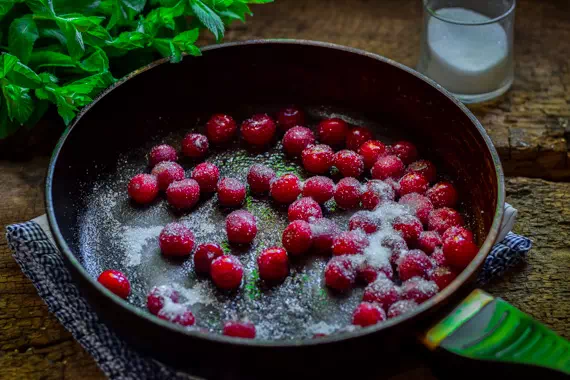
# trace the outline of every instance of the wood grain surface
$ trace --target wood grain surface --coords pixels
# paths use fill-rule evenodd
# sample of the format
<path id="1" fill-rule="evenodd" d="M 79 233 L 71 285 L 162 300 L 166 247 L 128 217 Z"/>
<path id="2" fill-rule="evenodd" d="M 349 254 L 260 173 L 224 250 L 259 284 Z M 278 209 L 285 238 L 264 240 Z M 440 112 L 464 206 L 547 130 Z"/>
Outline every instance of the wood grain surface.
<path id="1" fill-rule="evenodd" d="M 473 109 L 489 132 L 501 155 L 507 174 L 550 179 L 570 178 L 568 143 L 570 131 L 570 5 L 566 0 L 519 0 L 516 27 L 516 79 L 512 90 L 500 100 Z M 570 338 L 570 201 L 570 183 L 518 177 L 507 179 L 507 200 L 521 211 L 515 231 L 532 238 L 535 243 L 526 263 L 502 279 L 488 285 L 486 289 L 540 320 L 566 338 Z M 292 0 L 278 0 L 275 4 L 255 7 L 256 15 L 245 25 L 237 24 L 228 31 L 226 40 L 242 40 L 256 38 L 301 38 L 327 41 L 360 48 L 386 56 L 413 67 L 417 61 L 422 11 L 420 1 L 404 0 L 355 0 L 347 1 L 325 0 L 298 1 Z M 103 375 L 89 356 L 49 313 L 30 282 L 26 279 L 13 259 L 3 234 L 0 238 L 0 378 L 15 379 L 101 379 Z M 48 157 L 37 157 L 23 162 L 0 161 L 0 226 L 27 220 L 44 213 L 43 184 Z M 419 356 L 410 359 L 411 366 L 395 378 L 435 378 L 426 361 Z"/>

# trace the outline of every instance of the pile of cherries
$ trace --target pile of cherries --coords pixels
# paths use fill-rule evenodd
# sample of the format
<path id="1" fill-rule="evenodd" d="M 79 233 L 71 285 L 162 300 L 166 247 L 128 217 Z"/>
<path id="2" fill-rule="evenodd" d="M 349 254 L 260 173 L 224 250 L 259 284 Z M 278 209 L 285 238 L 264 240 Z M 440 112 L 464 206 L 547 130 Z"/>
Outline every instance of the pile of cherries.
<path id="1" fill-rule="evenodd" d="M 311 252 L 334 255 L 325 268 L 324 278 L 327 286 L 336 291 L 347 291 L 359 281 L 367 284 L 362 301 L 353 313 L 353 325 L 367 326 L 405 313 L 431 297 L 450 283 L 461 269 L 466 267 L 478 251 L 472 233 L 464 227 L 463 217 L 454 209 L 458 202 L 458 193 L 450 182 L 436 182 L 436 167 L 428 160 L 419 159 L 416 147 L 406 140 L 387 145 L 376 139 L 367 127 L 351 127 L 344 121 L 337 118 L 321 120 L 314 132 L 305 126 L 304 112 L 294 106 L 278 111 L 275 121 L 266 114 L 255 114 L 240 125 L 240 133 L 245 142 L 256 147 L 267 147 L 279 131 L 284 133 L 282 141 L 285 153 L 292 158 L 300 159 L 306 171 L 316 175 L 303 182 L 294 174 L 284 174 L 278 178 L 271 168 L 258 164 L 251 166 L 247 176 L 247 184 L 252 195 L 267 193 L 278 204 L 289 204 L 288 211 L 289 224 L 282 233 L 282 247 L 267 247 L 257 258 L 259 277 L 268 283 L 277 284 L 283 281 L 289 273 L 289 257 L 303 255 Z M 178 163 L 178 152 L 170 145 L 157 145 L 148 155 L 151 172 L 135 175 L 128 184 L 128 193 L 131 199 L 140 204 L 148 204 L 154 201 L 162 190 L 170 207 L 180 210 L 190 210 L 198 203 L 201 193 L 217 193 L 218 204 L 225 207 L 240 208 L 246 196 L 246 184 L 229 177 L 220 178 L 219 167 L 207 161 L 196 165 L 189 178 L 185 178 L 185 171 Z M 209 276 L 218 289 L 230 291 L 240 287 L 245 270 L 237 257 L 225 253 L 217 242 L 205 242 L 196 247 L 193 259 L 196 272 Z M 231 115 L 215 114 L 207 121 L 205 134 L 189 133 L 182 141 L 182 154 L 193 159 L 206 157 L 211 144 L 220 145 L 231 143 L 238 133 L 238 127 Z M 393 204 L 407 205 L 411 213 L 395 217 L 391 226 L 397 233 L 385 237 L 380 244 L 391 252 L 389 263 L 381 265 L 360 259 L 370 243 L 369 237 L 380 228 L 374 210 Z M 147 298 L 147 309 L 160 318 L 185 326 L 194 325 L 195 318 L 187 307 L 179 303 L 179 294 L 173 288 L 162 286 L 153 288 Z M 162 254 L 166 256 L 191 256 L 196 243 L 194 233 L 181 223 L 170 223 L 160 232 L 159 243 Z M 246 210 L 239 209 L 226 216 L 226 230 L 228 241 L 233 244 L 250 244 L 257 235 L 256 218 Z M 347 231 L 343 232 L 332 220 L 323 217 L 321 205 L 333 199 L 341 209 L 360 210 L 351 217 Z M 100 274 L 99 281 L 117 295 L 126 298 L 130 292 L 129 282 L 121 272 L 109 270 Z M 255 338 L 255 326 L 245 321 L 226 321 L 223 331 L 224 335 Z M 325 176 L 334 166 L 342 178 L 335 184 L 331 178 Z M 372 177 L 364 184 L 359 181 L 368 170 Z"/>

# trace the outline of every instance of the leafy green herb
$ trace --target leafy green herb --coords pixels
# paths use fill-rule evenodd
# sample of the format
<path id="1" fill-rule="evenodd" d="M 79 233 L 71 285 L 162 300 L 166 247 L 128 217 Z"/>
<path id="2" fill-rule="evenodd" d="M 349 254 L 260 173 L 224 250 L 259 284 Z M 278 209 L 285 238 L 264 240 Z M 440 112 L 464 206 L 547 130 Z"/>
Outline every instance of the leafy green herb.
<path id="1" fill-rule="evenodd" d="M 258 285 L 259 279 L 259 274 L 257 269 L 251 272 L 247 277 L 245 286 L 245 290 L 246 294 L 249 298 L 253 300 L 257 299 L 261 297 L 261 291 Z"/>
<path id="2" fill-rule="evenodd" d="M 231 253 L 231 247 L 228 241 L 224 241 L 221 243 L 221 247 L 225 254 L 227 254 Z"/>
<path id="3" fill-rule="evenodd" d="M 249 5 L 267 3 L 273 0 L 0 0 L 0 44 L 2 51 L 0 58 L 0 139 L 10 135 L 23 125 L 31 126 L 39 120 L 50 104 L 54 104 L 66 124 L 71 122 L 79 110 L 118 78 L 159 57 L 170 57 L 172 62 L 180 62 L 184 55 L 198 56 L 202 54 L 196 45 L 201 29 L 208 29 L 218 41 L 222 39 L 227 25 L 236 20 L 245 21 L 245 17 L 252 14 Z"/>

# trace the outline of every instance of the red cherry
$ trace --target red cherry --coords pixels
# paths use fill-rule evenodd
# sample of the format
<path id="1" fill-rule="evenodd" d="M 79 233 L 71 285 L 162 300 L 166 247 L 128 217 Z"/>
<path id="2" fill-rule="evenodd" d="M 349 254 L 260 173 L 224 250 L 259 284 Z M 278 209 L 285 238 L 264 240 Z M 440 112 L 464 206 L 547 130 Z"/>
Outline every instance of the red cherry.
<path id="1" fill-rule="evenodd" d="M 443 244 L 443 251 L 447 263 L 453 267 L 460 269 L 464 269 L 472 260 L 477 254 L 479 249 L 474 242 L 472 233 L 462 228 L 452 227 L 444 233 Z"/>
<path id="2" fill-rule="evenodd" d="M 166 256 L 187 256 L 191 253 L 195 243 L 195 237 L 191 230 L 182 224 L 180 223 L 169 223 L 164 227 L 159 236 L 159 243 L 162 254 Z"/>
<path id="3" fill-rule="evenodd" d="M 378 304 L 385 309 L 388 309 L 391 305 L 400 300 L 400 293 L 398 287 L 394 283 L 384 276 L 380 276 L 377 280 L 369 284 L 365 289 L 363 296 L 363 301 L 368 302 L 374 302 Z"/>
<path id="4" fill-rule="evenodd" d="M 300 255 L 306 253 L 311 247 L 313 239 L 310 224 L 302 220 L 297 220 L 290 223 L 285 229 L 282 235 L 282 244 L 289 254 L 294 255 Z"/>
<path id="5" fill-rule="evenodd" d="M 193 170 L 191 174 L 191 178 L 195 180 L 199 184 L 201 192 L 210 193 L 216 191 L 218 182 L 220 177 L 219 170 L 217 166 L 209 162 L 204 162 L 197 165 Z"/>
<path id="6" fill-rule="evenodd" d="M 150 313 L 156 316 L 164 306 L 165 302 L 170 302 L 177 303 L 179 300 L 179 293 L 175 290 L 168 286 L 164 286 L 155 287 L 151 290 L 147 296 L 147 307 Z"/>
<path id="7" fill-rule="evenodd" d="M 263 146 L 271 142 L 276 132 L 276 126 L 273 120 L 266 114 L 256 114 L 242 123 L 241 128 L 241 134 L 245 141 L 250 144 L 256 146 Z"/>
<path id="8" fill-rule="evenodd" d="M 350 129 L 346 137 L 346 144 L 347 148 L 354 151 L 358 151 L 361 146 L 366 142 L 373 139 L 373 134 L 371 130 L 365 127 L 357 127 Z"/>
<path id="9" fill-rule="evenodd" d="M 249 186 L 250 190 L 254 193 L 263 193 L 269 191 L 271 182 L 276 176 L 275 172 L 267 166 L 260 164 L 256 164 L 251 166 L 248 172 L 247 179 Z"/>
<path id="10" fill-rule="evenodd" d="M 401 197 L 407 194 L 415 193 L 424 194 L 428 188 L 429 183 L 421 174 L 413 173 L 407 173 L 400 179 L 399 184 L 399 190 L 398 192 Z"/>
<path id="11" fill-rule="evenodd" d="M 438 288 L 437 284 L 432 281 L 429 281 L 419 277 L 415 277 L 405 281 L 402 285 L 401 290 L 402 298 L 405 299 L 412 300 L 419 304 L 424 302 L 438 293 Z"/>
<path id="12" fill-rule="evenodd" d="M 301 192 L 301 183 L 298 177 L 293 174 L 285 174 L 277 179 L 271 183 L 270 190 L 270 195 L 276 202 L 288 204 L 293 202 L 297 199 Z"/>
<path id="13" fill-rule="evenodd" d="M 303 188 L 303 197 L 309 197 L 313 198 L 316 202 L 321 203 L 325 203 L 333 197 L 335 188 L 334 182 L 330 178 L 322 176 L 314 176 L 305 181 Z"/>
<path id="14" fill-rule="evenodd" d="M 200 194 L 200 188 L 198 182 L 193 179 L 186 179 L 172 182 L 166 190 L 167 201 L 172 207 L 183 210 L 187 210 L 192 208 L 198 202 Z"/>
<path id="15" fill-rule="evenodd" d="M 169 161 L 174 162 L 178 160 L 178 155 L 175 149 L 171 145 L 162 144 L 152 148 L 149 154 L 149 167 L 153 167 L 159 163 L 165 161 Z"/>
<path id="16" fill-rule="evenodd" d="M 218 257 L 222 256 L 224 253 L 220 245 L 216 243 L 205 243 L 198 246 L 193 258 L 194 262 L 194 267 L 196 272 L 204 274 L 210 274 L 210 269 L 212 261 Z"/>
<path id="17" fill-rule="evenodd" d="M 309 146 L 315 144 L 315 137 L 312 131 L 305 127 L 299 126 L 295 126 L 287 131 L 284 136 L 282 141 L 283 147 L 285 151 L 289 156 L 296 157 L 301 156 L 302 152 Z"/>
<path id="18" fill-rule="evenodd" d="M 432 254 L 436 248 L 442 246 L 442 240 L 440 236 L 437 232 L 433 231 L 423 231 L 420 235 L 417 244 L 419 249 L 423 250 L 427 254 Z"/>
<path id="19" fill-rule="evenodd" d="M 362 186 L 358 180 L 354 178 L 350 177 L 345 177 L 340 180 L 337 185 L 335 191 L 334 198 L 338 206 L 344 209 L 351 209 L 358 208 L 360 204 L 360 199 L 362 192 Z"/>
<path id="20" fill-rule="evenodd" d="M 402 215 L 395 218 L 393 224 L 393 229 L 399 232 L 407 243 L 412 245 L 416 242 L 420 235 L 423 230 L 423 227 L 419 219 L 410 215 Z"/>
<path id="21" fill-rule="evenodd" d="M 285 249 L 278 247 L 273 247 L 264 250 L 257 258 L 257 263 L 259 271 L 259 277 L 265 281 L 276 282 L 284 281 L 289 272 L 289 262 L 287 253 Z"/>
<path id="22" fill-rule="evenodd" d="M 225 207 L 239 207 L 243 202 L 246 196 L 246 191 L 245 187 L 241 182 L 236 179 L 227 177 L 221 179 L 218 183 L 217 188 L 218 200 L 219 204 Z"/>
<path id="23" fill-rule="evenodd" d="M 359 231 L 346 231 L 341 233 L 334 238 L 333 243 L 332 249 L 335 256 L 347 255 L 362 254 L 366 248 L 369 244 L 369 241 L 365 234 Z"/>
<path id="24" fill-rule="evenodd" d="M 327 264 L 325 268 L 325 282 L 328 287 L 340 291 L 348 290 L 350 288 L 354 285 L 356 278 L 356 267 L 350 258 L 346 256 L 334 256 Z"/>
<path id="25" fill-rule="evenodd" d="M 226 231 L 229 243 L 248 244 L 252 242 L 257 233 L 257 227 L 255 218 L 252 214 L 245 210 L 235 210 L 226 217 Z"/>
<path id="26" fill-rule="evenodd" d="M 430 212 L 434 209 L 432 204 L 427 197 L 417 193 L 411 193 L 402 196 L 399 200 L 399 204 L 407 205 L 411 210 L 418 218 L 422 223 L 427 225 Z"/>
<path id="27" fill-rule="evenodd" d="M 448 241 L 451 239 L 457 240 L 458 239 L 472 241 L 474 241 L 474 237 L 472 232 L 465 228 L 463 227 L 453 226 L 451 227 L 445 231 L 442 237 L 443 241 Z"/>
<path id="28" fill-rule="evenodd" d="M 340 229 L 332 220 L 325 218 L 320 218 L 310 224 L 312 234 L 313 238 L 313 249 L 318 253 L 329 253 L 332 249 L 333 241 L 335 237 L 340 233 Z"/>
<path id="29" fill-rule="evenodd" d="M 336 118 L 327 119 L 320 122 L 317 128 L 317 132 L 319 140 L 321 143 L 334 146 L 338 146 L 344 144 L 346 136 L 348 132 L 348 127 L 347 123 L 340 119 Z"/>
<path id="30" fill-rule="evenodd" d="M 229 255 L 225 255 L 217 258 L 212 261 L 210 269 L 210 274 L 215 285 L 220 289 L 229 290 L 235 289 L 239 287 L 242 281 L 243 275 L 243 266 L 237 257 Z"/>
<path id="31" fill-rule="evenodd" d="M 352 320 L 352 324 L 364 327 L 370 326 L 386 320 L 386 314 L 382 308 L 375 304 L 366 302 L 361 302 L 357 307 L 353 313 Z"/>
<path id="32" fill-rule="evenodd" d="M 449 207 L 455 207 L 458 201 L 458 194 L 455 188 L 451 183 L 447 182 L 439 182 L 429 189 L 426 194 L 427 196 L 436 208 Z"/>
<path id="33" fill-rule="evenodd" d="M 188 133 L 184 138 L 182 142 L 182 152 L 185 156 L 193 158 L 199 158 L 203 157 L 207 154 L 209 147 L 209 143 L 208 139 L 205 135 L 196 133 Z"/>
<path id="34" fill-rule="evenodd" d="M 320 144 L 318 145 L 310 145 L 305 148 L 302 153 L 302 160 L 304 168 L 308 171 L 312 173 L 321 174 L 328 172 L 333 164 L 334 158 L 334 153 L 331 147 L 327 145 Z"/>
<path id="35" fill-rule="evenodd" d="M 398 270 L 400 278 L 403 282 L 413 277 L 427 277 L 428 272 L 432 267 L 433 265 L 429 258 L 423 251 L 415 249 L 410 251 L 400 259 Z"/>
<path id="36" fill-rule="evenodd" d="M 374 210 L 377 206 L 382 204 L 388 202 L 394 201 L 396 195 L 394 189 L 388 184 L 380 180 L 371 180 L 366 183 L 365 191 L 363 192 L 361 197 L 362 207 L 367 210 Z"/>
<path id="37" fill-rule="evenodd" d="M 237 126 L 235 120 L 231 116 L 222 114 L 214 114 L 209 120 L 206 125 L 206 134 L 208 138 L 212 143 L 216 144 L 220 144 L 225 143 L 231 140 L 235 135 L 237 131 Z"/>
<path id="38" fill-rule="evenodd" d="M 277 124 L 282 131 L 286 131 L 296 126 L 300 125 L 304 125 L 305 121 L 305 117 L 304 112 L 300 109 L 294 106 L 289 106 L 278 111 L 276 116 L 277 118 Z"/>
<path id="39" fill-rule="evenodd" d="M 339 171 L 343 177 L 359 177 L 363 173 L 364 169 L 364 165 L 362 157 L 353 151 L 349 150 L 341 150 L 334 155 L 334 165 Z"/>
<path id="40" fill-rule="evenodd" d="M 389 279 L 393 279 L 393 270 L 389 262 L 384 263 L 380 263 L 376 262 L 378 260 L 370 260 L 366 259 L 359 267 L 357 271 L 357 277 L 367 284 L 371 283 L 377 280 L 380 276 L 384 276 Z"/>
<path id="41" fill-rule="evenodd" d="M 435 181 L 436 177 L 436 169 L 435 165 L 431 162 L 427 160 L 419 160 L 414 162 L 413 162 L 407 167 L 406 171 L 409 173 L 416 173 L 421 175 L 425 177 L 430 183 Z"/>
<path id="42" fill-rule="evenodd" d="M 446 287 L 457 277 L 457 273 L 456 273 L 447 267 L 438 267 L 430 273 L 429 279 L 437 284 L 440 291 Z"/>
<path id="43" fill-rule="evenodd" d="M 125 299 L 129 296 L 131 288 L 130 284 L 126 276 L 122 272 L 115 270 L 106 270 L 102 272 L 98 278 L 98 282 L 102 284 L 106 288 L 116 295 L 124 299 Z"/>
<path id="44" fill-rule="evenodd" d="M 403 174 L 404 170 L 404 165 L 402 161 L 397 157 L 392 155 L 387 155 L 379 158 L 373 165 L 371 172 L 372 177 L 375 179 L 384 180 L 388 178 L 399 178 Z"/>
<path id="45" fill-rule="evenodd" d="M 195 322 L 195 318 L 191 311 L 185 306 L 180 304 L 172 304 L 167 308 L 163 308 L 158 312 L 157 316 L 161 319 L 183 326 L 192 326 Z"/>
<path id="46" fill-rule="evenodd" d="M 392 305 L 389 309 L 387 315 L 389 319 L 394 318 L 399 316 L 410 312 L 415 309 L 418 305 L 415 301 L 411 300 L 400 300 Z"/>
<path id="47" fill-rule="evenodd" d="M 365 169 L 371 169 L 378 159 L 386 154 L 386 147 L 381 141 L 377 140 L 370 140 L 365 142 L 359 147 L 358 152 L 363 158 Z"/>
<path id="48" fill-rule="evenodd" d="M 157 180 L 159 189 L 165 191 L 172 182 L 184 179 L 185 175 L 184 169 L 178 164 L 174 162 L 167 161 L 163 161 L 158 164 L 152 169 L 151 174 L 155 176 Z"/>
<path id="49" fill-rule="evenodd" d="M 149 204 L 155 199 L 158 194 L 159 189 L 158 184 L 157 178 L 150 174 L 138 174 L 131 179 L 128 185 L 128 193 L 131 199 L 140 204 Z"/>
<path id="50" fill-rule="evenodd" d="M 304 197 L 297 200 L 290 205 L 288 209 L 288 215 L 289 221 L 299 220 L 303 220 L 308 222 L 313 219 L 317 219 L 322 217 L 322 212 L 321 208 L 317 202 L 311 198 L 307 197 Z"/>
<path id="51" fill-rule="evenodd" d="M 379 229 L 375 222 L 370 213 L 366 212 L 357 212 L 350 218 L 349 223 L 349 231 L 356 230 L 361 230 L 369 234 L 376 232 Z"/>
<path id="52" fill-rule="evenodd" d="M 400 158 L 404 164 L 409 165 L 417 159 L 418 155 L 417 149 L 413 143 L 406 141 L 399 141 L 392 145 L 391 147 L 393 154 Z"/>
<path id="53" fill-rule="evenodd" d="M 464 225 L 463 219 L 457 211 L 450 208 L 440 208 L 434 210 L 429 214 L 428 221 L 428 230 L 434 230 L 441 235 L 449 228 L 455 226 L 460 226 Z"/>
<path id="54" fill-rule="evenodd" d="M 256 335 L 256 328 L 252 323 L 240 321 L 225 321 L 223 328 L 223 335 L 234 337 L 244 338 L 249 339 L 254 339 Z"/>

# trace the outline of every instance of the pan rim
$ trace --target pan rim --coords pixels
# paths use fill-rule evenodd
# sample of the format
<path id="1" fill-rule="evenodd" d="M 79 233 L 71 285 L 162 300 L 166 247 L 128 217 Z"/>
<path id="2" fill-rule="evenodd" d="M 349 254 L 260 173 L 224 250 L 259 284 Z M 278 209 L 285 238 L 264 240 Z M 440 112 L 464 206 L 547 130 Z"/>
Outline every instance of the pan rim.
<path id="1" fill-rule="evenodd" d="M 497 152 L 487 132 L 469 109 L 437 83 L 409 67 L 379 55 L 354 48 L 326 42 L 295 39 L 259 39 L 246 41 L 232 42 L 207 46 L 201 49 L 204 52 L 220 49 L 254 45 L 298 45 L 337 50 L 362 56 L 383 62 L 404 71 L 425 82 L 453 102 L 471 121 L 483 139 L 491 155 L 494 165 L 498 189 L 497 202 L 491 227 L 477 255 L 452 283 L 435 296 L 417 307 L 411 312 L 380 324 L 358 329 L 354 331 L 335 334 L 318 339 L 270 340 L 234 338 L 212 333 L 206 334 L 184 328 L 160 319 L 118 297 L 100 284 L 96 279 L 90 276 L 68 246 L 59 228 L 55 215 L 52 192 L 53 177 L 60 152 L 71 132 L 85 114 L 103 97 L 132 78 L 157 66 L 168 63 L 169 58 L 162 58 L 128 74 L 103 92 L 80 112 L 61 136 L 53 151 L 48 168 L 45 187 L 46 210 L 51 231 L 58 247 L 69 263 L 100 293 L 118 306 L 124 309 L 134 317 L 139 317 L 179 334 L 189 335 L 195 338 L 219 343 L 242 346 L 287 348 L 292 347 L 318 345 L 355 339 L 382 331 L 426 313 L 430 309 L 448 299 L 462 287 L 467 284 L 469 280 L 482 265 L 496 240 L 504 213 L 505 191 L 503 169 Z"/>

